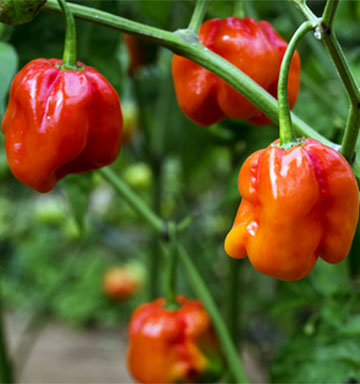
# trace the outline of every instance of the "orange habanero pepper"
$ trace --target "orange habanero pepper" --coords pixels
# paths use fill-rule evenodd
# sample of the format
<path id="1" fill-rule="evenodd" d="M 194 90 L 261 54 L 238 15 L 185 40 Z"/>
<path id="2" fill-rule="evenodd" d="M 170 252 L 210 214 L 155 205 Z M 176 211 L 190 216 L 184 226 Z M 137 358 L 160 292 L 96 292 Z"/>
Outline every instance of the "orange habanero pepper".
<path id="1" fill-rule="evenodd" d="M 9 104 L 2 122 L 2 129 L 5 135 L 5 149 L 10 169 L 16 178 L 24 184 L 42 193 L 51 191 L 58 180 L 70 173 L 78 173 L 90 171 L 111 164 L 117 157 L 120 147 L 122 123 L 122 115 L 119 98 L 114 88 L 95 68 L 84 66 L 78 70 L 60 70 L 61 60 L 53 59 L 36 59 L 27 64 L 15 77 L 11 86 Z"/>
<path id="2" fill-rule="evenodd" d="M 190 300 L 182 296 L 178 296 L 177 301 L 180 306 L 177 310 L 170 310 L 165 308 L 165 298 L 160 298 L 142 305 L 133 313 L 129 326 L 129 337 L 130 343 L 128 351 L 128 366 L 131 373 L 136 380 L 143 383 L 175 383 L 214 382 L 220 378 L 222 370 L 222 361 L 219 345 L 207 313 L 200 302 L 196 300 Z"/>
<path id="3" fill-rule="evenodd" d="M 319 256 L 329 263 L 338 263 L 346 257 L 350 249 L 358 221 L 359 195 L 356 181 L 349 165 L 343 156 L 335 150 L 313 139 L 305 139 L 302 143 L 287 150 L 280 148 L 277 141 L 268 147 L 252 154 L 245 162 L 240 171 L 238 184 L 242 200 L 233 225 L 225 240 L 225 251 L 233 258 L 244 258 L 247 254 L 254 268 L 260 272 L 287 281 L 293 281 L 303 278 L 312 270 Z"/>
<path id="4" fill-rule="evenodd" d="M 262 87 L 275 97 L 277 97 L 277 85 L 281 62 L 288 45 L 267 21 L 256 21 L 248 17 L 242 19 L 235 17 L 230 17 L 223 19 L 211 19 L 201 25 L 198 38 L 201 43 L 240 69 Z M 204 68 L 186 58 L 174 55 L 172 63 L 172 71 L 176 95 L 180 107 L 188 118 L 200 125 L 207 126 L 227 118 L 246 119 L 257 125 L 268 124 L 272 122 L 248 100 L 224 81 Z M 288 87 L 289 103 L 291 108 L 295 105 L 299 89 L 301 63 L 299 55 L 296 51 L 291 62 Z"/>

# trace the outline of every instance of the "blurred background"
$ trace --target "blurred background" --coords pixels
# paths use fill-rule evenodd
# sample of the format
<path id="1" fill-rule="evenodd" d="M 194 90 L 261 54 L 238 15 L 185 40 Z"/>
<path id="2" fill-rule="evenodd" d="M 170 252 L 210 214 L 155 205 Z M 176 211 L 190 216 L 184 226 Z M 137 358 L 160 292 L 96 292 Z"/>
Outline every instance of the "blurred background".
<path id="1" fill-rule="evenodd" d="M 239 315 L 234 327 L 245 365 L 254 382 L 360 383 L 360 307 L 359 298 L 360 236 L 358 231 L 350 256 L 343 263 L 333 266 L 319 260 L 311 275 L 298 282 L 285 283 L 260 274 L 254 270 L 246 259 L 238 261 L 230 260 L 223 250 L 224 237 L 232 224 L 240 199 L 237 187 L 237 177 L 241 164 L 250 153 L 266 146 L 278 136 L 277 126 L 252 126 L 243 121 L 228 120 L 208 128 L 197 126 L 186 119 L 177 105 L 171 75 L 171 53 L 154 45 L 129 38 L 113 30 L 82 21 L 77 21 L 79 60 L 98 69 L 114 86 L 120 94 L 124 117 L 123 147 L 113 169 L 164 218 L 179 221 L 190 215 L 195 220 L 181 238 L 225 317 L 232 309 L 227 298 L 229 290 L 236 290 Z M 0 239 L 1 295 L 7 310 L 7 324 L 18 382 L 130 382 L 126 367 L 127 323 L 132 312 L 140 303 L 165 294 L 164 266 L 166 262 L 156 236 L 97 173 L 67 177 L 51 193 L 41 195 L 24 186 L 12 177 L 7 165 L 1 135 L 0 162 Z M 294 112 L 322 134 L 337 142 L 341 139 L 348 107 L 347 97 L 323 45 L 309 35 L 299 46 L 302 62 L 301 91 Z M 7 106 L 7 93 L 12 76 L 30 60 L 41 57 L 62 57 L 64 34 L 64 22 L 61 16 L 42 12 L 30 23 L 6 29 L 4 41 L 0 46 L 0 117 Z M 187 27 L 195 1 L 146 0 L 132 1 L 92 1 L 76 2 L 169 30 Z M 360 1 L 341 1 L 334 28 L 356 75 L 360 79 Z M 248 16 L 268 20 L 287 41 L 304 18 L 289 1 L 247 1 L 246 8 Z M 227 17 L 233 14 L 234 0 L 212 0 L 206 18 Z M 179 292 L 193 297 L 185 272 L 179 265 Z M 116 287 L 119 269 L 130 279 L 132 289 Z M 227 282 L 231 269 L 239 272 L 237 287 L 231 287 Z M 318 0 L 307 3 L 319 16 L 326 2 Z"/>

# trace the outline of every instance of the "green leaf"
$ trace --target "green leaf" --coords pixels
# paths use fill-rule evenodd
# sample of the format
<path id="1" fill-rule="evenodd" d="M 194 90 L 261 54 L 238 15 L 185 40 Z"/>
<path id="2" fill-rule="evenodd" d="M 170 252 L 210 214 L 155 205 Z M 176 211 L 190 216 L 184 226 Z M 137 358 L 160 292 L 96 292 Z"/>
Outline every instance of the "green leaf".
<path id="1" fill-rule="evenodd" d="M 16 51 L 13 46 L 7 43 L 0 42 L 0 95 L 0 119 L 4 115 L 6 102 L 6 96 L 8 92 L 12 79 L 16 72 L 18 65 L 18 57 Z"/>

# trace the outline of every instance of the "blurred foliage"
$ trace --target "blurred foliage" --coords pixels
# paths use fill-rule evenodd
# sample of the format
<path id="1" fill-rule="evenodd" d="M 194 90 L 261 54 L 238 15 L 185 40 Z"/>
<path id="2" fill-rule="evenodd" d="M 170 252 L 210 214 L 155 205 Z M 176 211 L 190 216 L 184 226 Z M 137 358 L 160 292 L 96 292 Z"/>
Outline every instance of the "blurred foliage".
<path id="1" fill-rule="evenodd" d="M 77 20 L 79 60 L 98 69 L 116 87 L 121 97 L 126 122 L 137 125 L 127 127 L 129 135 L 113 168 L 141 196 L 158 210 L 163 218 L 180 220 L 191 214 L 197 216 L 190 229 L 179 236 L 193 256 L 193 260 L 219 305 L 224 309 L 228 264 L 223 248 L 224 237 L 231 226 L 240 198 L 237 188 L 237 175 L 243 160 L 252 152 L 267 145 L 279 135 L 275 126 L 254 127 L 243 121 L 228 120 L 209 128 L 199 127 L 187 120 L 178 108 L 171 79 L 170 67 L 171 53 L 159 49 L 156 62 L 137 70 L 132 77 L 128 76 L 129 58 L 120 33 L 91 23 Z M 54 191 L 46 195 L 40 195 L 19 184 L 9 173 L 2 144 L 0 158 L 0 242 L 3 295 L 9 308 L 31 312 L 35 316 L 60 319 L 73 325 L 112 327 L 126 322 L 135 307 L 149 297 L 147 287 L 135 298 L 118 304 L 105 297 L 102 291 L 103 274 L 109 266 L 134 261 L 148 267 L 153 245 L 152 234 L 143 222 L 96 172 L 89 175 L 67 177 Z M 242 337 L 257 348 L 259 361 L 268 368 L 272 382 L 321 382 L 342 383 L 360 380 L 360 346 L 359 269 L 360 235 L 358 230 L 349 259 L 336 267 L 319 261 L 310 276 L 298 282 L 284 283 L 255 272 L 246 259 L 241 261 L 241 285 L 238 289 L 241 312 Z M 302 88 L 294 111 L 309 124 L 328 138 L 339 141 L 345 124 L 348 101 L 332 64 L 322 44 L 309 35 L 299 46 L 302 62 Z M 11 29 L 6 42 L 0 42 L 0 115 L 3 111 L 10 80 L 18 67 L 37 57 L 62 57 L 64 26 L 61 16 L 42 13 L 33 22 Z M 77 2 L 170 30 L 186 27 L 195 1 L 146 0 L 136 1 L 89 1 Z M 336 31 L 356 76 L 360 76 L 360 3 L 353 1 L 342 1 L 336 19 Z M 245 8 L 249 15 L 270 21 L 287 40 L 304 18 L 292 4 L 284 1 L 248 1 Z M 208 17 L 223 17 L 232 16 L 233 0 L 217 0 L 210 3 Z M 185 273 L 180 266 L 178 271 L 180 291 L 191 296 Z M 323 9 L 324 1 L 308 1 L 318 15 Z M 161 294 L 165 292 L 164 267 L 158 279 Z M 159 253 L 159 265 L 166 265 L 166 258 Z"/>

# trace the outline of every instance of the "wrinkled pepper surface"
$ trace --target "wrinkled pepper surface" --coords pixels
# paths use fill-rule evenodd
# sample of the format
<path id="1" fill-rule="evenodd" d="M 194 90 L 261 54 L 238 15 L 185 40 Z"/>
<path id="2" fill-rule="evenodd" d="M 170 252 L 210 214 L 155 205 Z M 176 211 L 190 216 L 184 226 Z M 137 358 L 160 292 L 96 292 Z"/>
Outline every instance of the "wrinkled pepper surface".
<path id="1" fill-rule="evenodd" d="M 277 85 L 281 62 L 288 45 L 267 21 L 256 21 L 249 17 L 242 19 L 235 17 L 230 17 L 223 19 L 211 19 L 201 25 L 198 37 L 201 43 L 240 69 L 273 96 L 277 97 Z M 246 119 L 256 125 L 268 124 L 272 122 L 248 100 L 224 81 L 204 68 L 186 58 L 174 55 L 172 63 L 172 72 L 177 99 L 180 107 L 191 120 L 200 125 L 207 126 L 227 118 Z M 299 90 L 300 72 L 300 58 L 298 52 L 295 52 L 290 68 L 288 86 L 289 102 L 291 109 L 295 104 Z"/>
<path id="2" fill-rule="evenodd" d="M 165 308 L 165 299 L 161 298 L 142 305 L 133 313 L 129 326 L 129 337 L 130 343 L 128 351 L 128 364 L 130 372 L 137 381 L 144 383 L 175 383 L 214 382 L 220 378 L 222 370 L 222 360 L 220 352 L 220 347 L 211 324 L 210 318 L 200 302 L 196 300 L 190 300 L 182 296 L 178 296 L 177 301 L 180 306 L 177 310 L 170 310 Z"/>
<path id="3" fill-rule="evenodd" d="M 340 153 L 316 140 L 306 139 L 301 145 L 297 145 L 288 150 L 281 149 L 276 142 L 266 148 L 253 153 L 245 162 L 240 171 L 238 183 L 242 200 L 233 225 L 225 240 L 225 250 L 231 257 L 242 258 L 247 255 L 254 268 L 260 272 L 283 280 L 290 281 L 301 279 L 311 271 L 319 257 L 330 263 L 338 263 L 346 257 L 350 249 L 358 221 L 359 195 L 357 184 L 350 166 Z"/>
<path id="4" fill-rule="evenodd" d="M 36 59 L 27 64 L 15 77 L 11 87 L 8 107 L 2 122 L 2 129 L 5 134 L 5 149 L 10 169 L 16 178 L 24 184 L 42 193 L 50 191 L 58 180 L 68 174 L 86 172 L 108 165 L 116 159 L 120 148 L 122 121 L 122 116 L 119 98 L 114 88 L 96 69 L 86 66 L 78 70 L 60 70 L 61 61 L 56 59 Z"/>

